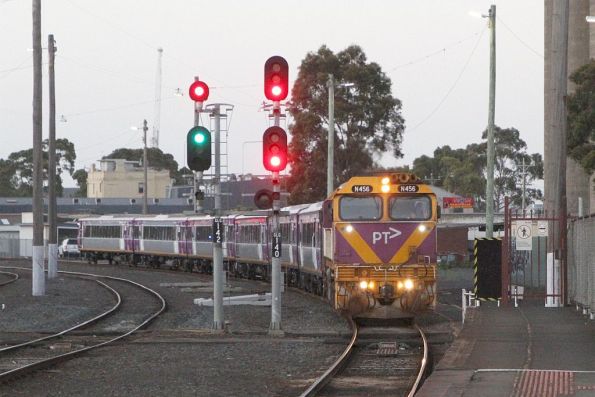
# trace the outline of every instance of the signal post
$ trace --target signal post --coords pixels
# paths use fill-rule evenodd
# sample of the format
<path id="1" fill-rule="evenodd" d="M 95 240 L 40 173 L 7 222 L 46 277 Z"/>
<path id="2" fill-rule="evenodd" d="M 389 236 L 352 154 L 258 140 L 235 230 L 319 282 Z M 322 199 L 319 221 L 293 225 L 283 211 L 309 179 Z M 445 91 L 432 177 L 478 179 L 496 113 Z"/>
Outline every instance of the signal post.
<path id="1" fill-rule="evenodd" d="M 198 178 L 195 177 L 195 202 L 197 203 L 204 198 L 204 193 L 200 190 L 197 179 L 202 179 L 202 173 L 211 167 L 212 153 L 211 149 L 212 141 L 210 131 L 206 128 L 198 125 L 200 120 L 199 115 L 202 110 L 203 103 L 209 96 L 209 86 L 196 78 L 190 87 L 189 92 L 191 99 L 195 101 L 195 126 L 187 133 L 187 157 L 188 167 L 197 173 Z M 214 105 L 215 127 L 215 215 L 213 223 L 212 243 L 213 251 L 213 305 L 214 309 L 212 330 L 217 331 L 224 331 L 223 304 L 223 265 L 222 244 L 224 235 L 220 214 L 220 189 L 219 180 L 220 176 L 219 141 L 219 105 Z M 201 207 L 195 204 L 195 213 Z"/>
<path id="2" fill-rule="evenodd" d="M 272 203 L 273 214 L 272 219 L 272 233 L 271 272 L 272 294 L 270 334 L 277 335 L 283 334 L 281 323 L 281 269 L 282 243 L 279 228 L 280 196 L 280 185 L 279 172 L 285 169 L 287 164 L 287 134 L 280 126 L 280 115 L 281 101 L 288 96 L 288 65 L 286 60 L 279 56 L 273 56 L 266 61 L 264 69 L 264 89 L 265 97 L 273 102 L 273 112 L 274 126 L 267 129 L 263 135 L 263 164 L 266 170 L 271 171 L 273 184 Z"/>

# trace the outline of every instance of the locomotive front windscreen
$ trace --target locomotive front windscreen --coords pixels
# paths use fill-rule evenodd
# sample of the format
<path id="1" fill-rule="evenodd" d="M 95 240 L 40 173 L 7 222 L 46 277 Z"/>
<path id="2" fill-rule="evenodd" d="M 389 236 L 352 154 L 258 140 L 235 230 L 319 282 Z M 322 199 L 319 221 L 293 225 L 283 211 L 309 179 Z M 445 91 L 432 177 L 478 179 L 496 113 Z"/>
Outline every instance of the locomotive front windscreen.
<path id="1" fill-rule="evenodd" d="M 389 214 L 392 220 L 404 220 L 421 221 L 430 219 L 432 213 L 431 208 L 431 200 L 429 196 L 397 196 L 399 195 L 390 197 L 389 202 Z"/>
<path id="2" fill-rule="evenodd" d="M 382 199 L 378 196 L 342 196 L 339 203 L 340 216 L 342 220 L 379 220 L 382 216 Z"/>

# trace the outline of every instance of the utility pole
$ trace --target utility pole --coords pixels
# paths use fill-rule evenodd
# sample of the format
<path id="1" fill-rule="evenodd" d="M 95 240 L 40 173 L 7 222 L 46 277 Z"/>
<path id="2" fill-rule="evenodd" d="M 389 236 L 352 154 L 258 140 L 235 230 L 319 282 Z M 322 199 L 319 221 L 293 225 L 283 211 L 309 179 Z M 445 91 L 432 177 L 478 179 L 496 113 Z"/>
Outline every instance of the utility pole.
<path id="1" fill-rule="evenodd" d="M 45 294 L 44 251 L 44 228 L 43 201 L 42 197 L 43 189 L 42 166 L 42 69 L 41 24 L 41 0 L 32 0 L 32 18 L 33 22 L 32 33 L 33 55 L 33 188 L 33 236 L 32 259 L 32 296 L 41 296 Z"/>
<path id="2" fill-rule="evenodd" d="M 48 68 L 49 90 L 49 129 L 48 160 L 48 216 L 49 230 L 48 253 L 48 279 L 56 278 L 58 269 L 57 262 L 58 251 L 57 244 L 57 218 L 56 191 L 56 149 L 55 145 L 56 137 L 56 127 L 55 116 L 56 112 L 55 99 L 55 71 L 54 67 L 56 50 L 54 37 L 51 33 L 48 37 Z"/>
<path id="3" fill-rule="evenodd" d="M 147 155 L 147 132 L 148 130 L 147 121 L 146 118 L 143 122 L 143 140 L 144 144 L 143 153 L 143 166 L 144 170 L 143 205 L 143 214 L 148 214 L 148 179 L 147 174 L 148 170 Z"/>
<path id="4" fill-rule="evenodd" d="M 521 206 L 523 217 L 525 213 L 526 203 L 526 176 L 527 172 L 526 169 L 529 165 L 525 165 L 525 160 L 523 157 L 521 166 L 522 172 L 522 189 Z"/>
<path id="5" fill-rule="evenodd" d="M 155 148 L 159 148 L 160 121 L 161 99 L 162 73 L 162 59 L 163 49 L 158 47 L 158 60 L 156 76 L 155 102 L 154 107 L 154 113 L 153 128 L 152 141 L 151 146 Z"/>
<path id="6" fill-rule="evenodd" d="M 568 34 L 569 10 L 569 4 L 567 0 L 558 0 L 553 2 L 551 38 L 552 109 L 545 109 L 552 112 L 552 125 L 553 139 L 550 145 L 546 145 L 545 159 L 551 176 L 551 183 L 548 187 L 546 179 L 546 187 L 552 195 L 554 201 L 553 205 L 560 222 L 553 222 L 554 226 L 550 232 L 550 238 L 548 238 L 548 251 L 554 253 L 554 258 L 560 260 L 561 266 L 561 282 L 562 304 L 566 304 L 566 288 L 567 284 L 566 263 L 566 216 L 567 212 L 566 193 L 567 133 L 567 111 L 566 106 L 567 84 Z"/>
<path id="7" fill-rule="evenodd" d="M 335 82 L 333 74 L 329 74 L 327 83 L 328 91 L 328 114 L 329 119 L 328 124 L 328 132 L 327 173 L 327 198 L 330 197 L 334 190 L 334 119 L 334 94 Z"/>
<path id="8" fill-rule="evenodd" d="M 487 170 L 486 193 L 486 238 L 493 238 L 494 207 L 494 174 L 495 152 L 494 132 L 495 110 L 495 92 L 496 70 L 496 36 L 495 32 L 496 12 L 496 5 L 491 5 L 488 16 L 489 20 L 490 36 L 490 66 L 489 71 L 490 75 L 489 88 L 489 104 L 488 117 L 487 140 Z"/>

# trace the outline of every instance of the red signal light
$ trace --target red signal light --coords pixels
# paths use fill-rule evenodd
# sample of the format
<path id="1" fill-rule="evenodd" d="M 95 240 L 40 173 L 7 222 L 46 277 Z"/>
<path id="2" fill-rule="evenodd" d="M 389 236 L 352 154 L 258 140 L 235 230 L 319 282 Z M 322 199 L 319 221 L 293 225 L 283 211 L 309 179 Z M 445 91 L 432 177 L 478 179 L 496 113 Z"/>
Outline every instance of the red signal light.
<path id="1" fill-rule="evenodd" d="M 268 128 L 263 135 L 263 164 L 266 170 L 276 172 L 284 170 L 287 165 L 287 133 L 280 127 L 274 126 Z"/>
<path id="2" fill-rule="evenodd" d="M 189 95 L 192 100 L 196 102 L 203 102 L 207 100 L 209 95 L 209 88 L 207 84 L 201 81 L 196 80 L 192 83 L 189 88 Z"/>
<path id="3" fill-rule="evenodd" d="M 270 100 L 277 101 L 284 100 L 288 94 L 288 63 L 283 57 L 277 56 L 273 56 L 266 61 L 265 66 L 264 90 L 266 98 Z"/>

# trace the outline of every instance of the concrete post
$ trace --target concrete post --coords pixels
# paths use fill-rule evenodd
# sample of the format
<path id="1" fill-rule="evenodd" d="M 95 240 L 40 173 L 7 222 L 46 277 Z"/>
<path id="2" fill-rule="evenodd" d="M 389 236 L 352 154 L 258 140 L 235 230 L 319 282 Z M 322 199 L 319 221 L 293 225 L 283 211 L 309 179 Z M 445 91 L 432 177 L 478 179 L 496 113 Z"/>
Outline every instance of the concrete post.
<path id="1" fill-rule="evenodd" d="M 49 122 L 48 157 L 48 221 L 49 225 L 48 248 L 48 279 L 56 278 L 58 273 L 57 256 L 58 258 L 57 235 L 57 222 L 56 189 L 56 130 L 55 115 L 56 111 L 55 100 L 55 71 L 54 67 L 55 55 L 56 51 L 54 37 L 51 33 L 48 37 L 48 69 L 49 91 Z"/>
<path id="2" fill-rule="evenodd" d="M 493 238 L 494 204 L 494 173 L 495 151 L 494 134 L 495 112 L 495 91 L 496 69 L 496 37 L 495 33 L 496 9 L 496 5 L 491 5 L 489 12 L 490 40 L 490 60 L 489 99 L 488 125 L 487 132 L 487 166 L 486 197 L 486 238 Z"/>
<path id="3" fill-rule="evenodd" d="M 222 246 L 221 242 L 216 242 L 216 236 L 213 234 L 213 272 L 214 292 L 213 290 L 214 309 L 213 330 L 224 330 L 223 300 L 223 261 Z M 213 107 L 214 124 L 215 160 L 215 178 L 214 182 L 215 198 L 215 219 L 221 217 L 220 180 L 220 106 L 216 103 Z"/>
<path id="4" fill-rule="evenodd" d="M 42 137 L 42 69 L 41 24 L 41 0 L 33 0 L 32 5 L 32 18 L 33 22 L 32 33 L 33 59 L 33 202 L 32 206 L 33 218 L 32 283 L 32 296 L 41 296 L 45 294 L 44 251 L 44 227 L 43 204 Z"/>
<path id="5" fill-rule="evenodd" d="M 328 89 L 328 119 L 329 117 L 328 125 L 327 170 L 327 198 L 330 197 L 334 190 L 334 91 L 335 83 L 333 74 L 329 74 L 327 85 Z"/>

